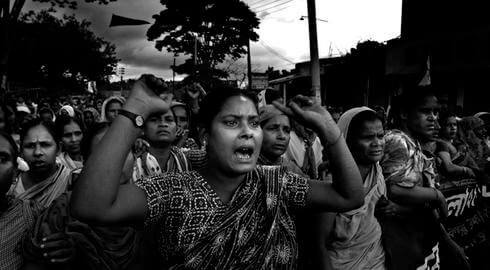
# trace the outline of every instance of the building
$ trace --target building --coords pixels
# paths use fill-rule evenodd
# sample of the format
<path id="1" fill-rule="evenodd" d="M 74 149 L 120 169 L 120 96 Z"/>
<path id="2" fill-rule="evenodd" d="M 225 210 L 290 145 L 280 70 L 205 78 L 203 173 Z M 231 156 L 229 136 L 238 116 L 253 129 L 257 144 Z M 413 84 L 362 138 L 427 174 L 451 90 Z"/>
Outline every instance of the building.
<path id="1" fill-rule="evenodd" d="M 489 110 L 488 101 L 483 98 L 490 87 L 490 81 L 486 79 L 490 71 L 490 21 L 484 2 L 472 0 L 463 4 L 454 2 L 430 1 L 410 1 L 404 0 L 402 8 L 401 37 L 388 42 L 386 58 L 386 75 L 393 81 L 399 81 L 401 85 L 418 83 L 429 68 L 430 72 L 431 84 L 436 89 L 446 98 L 450 106 L 463 108 L 466 115 Z"/>

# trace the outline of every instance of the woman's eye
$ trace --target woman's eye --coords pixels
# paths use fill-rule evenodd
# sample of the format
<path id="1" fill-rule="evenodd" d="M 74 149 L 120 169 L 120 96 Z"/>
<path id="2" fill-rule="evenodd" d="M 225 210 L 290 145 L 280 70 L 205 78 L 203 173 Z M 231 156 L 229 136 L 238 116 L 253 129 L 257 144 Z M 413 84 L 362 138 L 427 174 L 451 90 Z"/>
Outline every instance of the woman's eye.
<path id="1" fill-rule="evenodd" d="M 227 126 L 232 127 L 237 126 L 238 122 L 235 120 L 226 120 L 228 121 L 224 121 L 224 124 Z"/>
<path id="2" fill-rule="evenodd" d="M 257 128 L 259 125 L 259 121 L 255 120 L 251 121 L 250 122 L 250 126 L 254 127 L 252 128 Z"/>

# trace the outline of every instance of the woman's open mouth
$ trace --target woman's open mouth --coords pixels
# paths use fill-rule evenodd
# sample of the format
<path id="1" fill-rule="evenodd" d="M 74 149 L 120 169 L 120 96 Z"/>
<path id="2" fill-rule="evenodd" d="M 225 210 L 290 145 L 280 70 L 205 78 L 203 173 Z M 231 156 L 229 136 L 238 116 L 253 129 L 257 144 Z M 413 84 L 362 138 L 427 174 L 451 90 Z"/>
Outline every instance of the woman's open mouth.
<path id="1" fill-rule="evenodd" d="M 245 146 L 246 147 L 241 147 L 235 150 L 235 155 L 239 161 L 247 161 L 251 159 L 253 155 L 254 151 L 253 147 Z"/>

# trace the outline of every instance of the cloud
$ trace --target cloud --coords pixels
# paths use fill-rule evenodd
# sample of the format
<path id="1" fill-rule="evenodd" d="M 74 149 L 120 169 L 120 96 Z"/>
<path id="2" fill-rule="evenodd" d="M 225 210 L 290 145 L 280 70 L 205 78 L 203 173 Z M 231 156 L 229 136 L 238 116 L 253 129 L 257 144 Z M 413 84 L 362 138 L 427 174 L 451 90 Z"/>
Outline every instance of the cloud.
<path id="1" fill-rule="evenodd" d="M 126 0 L 120 0 L 106 5 L 88 4 L 83 1 L 79 1 L 78 10 L 61 10 L 67 13 L 75 13 L 79 19 L 85 19 L 91 22 L 93 31 L 99 36 L 116 45 L 117 56 L 121 61 L 121 65 L 126 67 L 127 76 L 139 76 L 140 72 L 160 74 L 169 80 L 173 75 L 170 67 L 173 63 L 173 54 L 158 50 L 154 48 L 154 42 L 147 41 L 146 32 L 150 25 L 114 27 L 109 28 L 110 19 L 113 13 L 119 15 L 153 22 L 152 16 L 164 9 L 159 0 L 130 1 Z M 396 37 L 400 34 L 401 14 L 401 0 L 378 0 L 374 1 L 352 0 L 338 1 L 326 0 L 317 2 L 317 18 L 328 21 L 328 23 L 318 22 L 318 44 L 320 57 L 324 57 L 341 54 L 347 52 L 359 42 L 368 39 L 382 41 Z M 306 1 L 294 0 L 286 5 L 266 10 L 258 31 L 261 43 L 252 43 L 252 68 L 256 71 L 265 71 L 268 66 L 272 66 L 278 69 L 291 69 L 295 66 L 287 61 L 300 62 L 309 60 L 309 45 L 308 24 L 306 20 L 300 22 L 299 17 L 307 15 Z M 29 2 L 24 10 L 33 9 L 38 10 L 49 5 Z M 257 0 L 245 0 L 245 2 L 258 8 Z M 177 64 L 183 63 L 185 56 L 177 58 Z M 245 55 L 241 61 L 246 61 Z"/>

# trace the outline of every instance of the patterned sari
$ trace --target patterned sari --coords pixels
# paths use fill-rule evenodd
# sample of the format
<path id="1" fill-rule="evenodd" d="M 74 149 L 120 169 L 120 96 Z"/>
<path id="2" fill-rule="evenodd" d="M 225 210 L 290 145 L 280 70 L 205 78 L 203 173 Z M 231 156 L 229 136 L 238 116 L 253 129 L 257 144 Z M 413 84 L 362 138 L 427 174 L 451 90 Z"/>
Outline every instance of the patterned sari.
<path id="1" fill-rule="evenodd" d="M 431 270 L 440 269 L 439 242 L 439 231 L 438 222 L 434 219 L 430 208 L 420 207 L 412 207 L 408 213 L 401 213 L 393 217 L 387 216 L 379 217 L 388 265 L 388 269 L 425 270 Z M 380 163 L 382 167 L 387 186 L 394 185 L 409 189 L 417 186 L 436 187 L 433 159 L 429 158 L 423 154 L 422 149 L 419 143 L 400 130 L 391 130 L 385 136 L 386 145 L 384 157 Z"/>
<path id="2" fill-rule="evenodd" d="M 295 228 L 290 211 L 304 206 L 309 188 L 307 179 L 285 171 L 285 167 L 273 166 L 258 166 L 255 170 L 249 173 L 237 190 L 229 204 L 225 204 L 200 175 L 194 171 L 183 173 L 171 173 L 155 178 L 144 179 L 138 183 L 147 195 L 149 214 L 145 224 L 159 223 L 160 237 L 159 251 L 168 269 L 296 269 L 298 253 Z"/>

